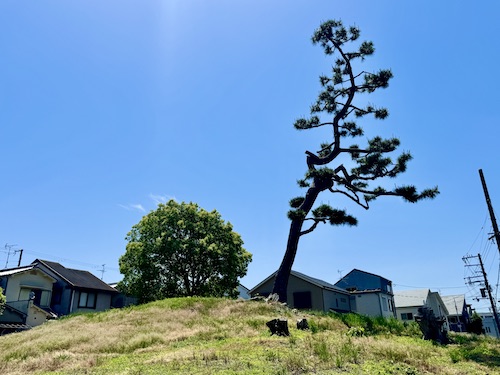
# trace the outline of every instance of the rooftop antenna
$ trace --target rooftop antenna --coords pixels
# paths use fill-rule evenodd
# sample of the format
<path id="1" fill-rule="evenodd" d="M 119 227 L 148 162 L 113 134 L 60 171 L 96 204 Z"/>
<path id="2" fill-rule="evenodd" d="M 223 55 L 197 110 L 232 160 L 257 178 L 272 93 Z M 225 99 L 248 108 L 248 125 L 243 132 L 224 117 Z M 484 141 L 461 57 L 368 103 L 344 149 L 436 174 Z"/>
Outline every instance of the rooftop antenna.
<path id="1" fill-rule="evenodd" d="M 103 280 L 103 278 L 105 271 L 105 264 L 102 264 L 102 269 L 98 270 L 101 272 L 101 280 Z"/>
<path id="2" fill-rule="evenodd" d="M 13 244 L 9 245 L 8 243 L 5 244 L 5 248 L 7 251 L 7 257 L 6 261 L 5 266 L 4 268 L 8 268 L 8 264 L 11 251 L 12 247 L 18 246 L 16 245 L 18 244 Z"/>

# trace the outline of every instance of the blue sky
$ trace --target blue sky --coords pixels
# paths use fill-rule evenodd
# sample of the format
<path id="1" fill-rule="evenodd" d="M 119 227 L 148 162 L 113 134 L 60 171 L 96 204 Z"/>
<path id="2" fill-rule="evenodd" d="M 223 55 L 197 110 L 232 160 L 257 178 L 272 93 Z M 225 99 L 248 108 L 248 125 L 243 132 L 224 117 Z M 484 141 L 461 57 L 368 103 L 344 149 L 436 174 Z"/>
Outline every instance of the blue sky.
<path id="1" fill-rule="evenodd" d="M 115 1 L 0 1 L 0 267 L 17 265 L 18 252 L 7 259 L 7 250 L 24 249 L 23 264 L 38 258 L 58 261 L 68 267 L 87 269 L 99 276 L 104 263 L 104 281 L 119 281 L 118 259 L 125 251 L 125 235 L 136 222 L 164 200 L 193 201 L 208 210 L 217 209 L 239 232 L 254 258 L 242 283 L 251 288 L 278 268 L 284 252 L 288 233 L 288 200 L 302 193 L 294 182 L 306 172 L 304 150 L 315 150 L 326 137 L 319 132 L 302 133 L 293 129 L 293 120 L 306 115 L 319 90 L 319 75 L 328 72 L 333 62 L 309 41 L 314 30 L 323 20 L 336 19 L 361 27 L 362 38 L 375 42 L 376 54 L 365 62 L 363 70 L 392 69 L 394 76 L 389 88 L 368 99 L 390 111 L 387 121 L 365 123 L 368 135 L 397 136 L 415 158 L 397 184 L 415 184 L 420 188 L 439 186 L 441 194 L 437 199 L 413 205 L 396 198 L 378 199 L 367 212 L 341 197 L 324 194 L 319 201 L 347 209 L 359 219 L 357 228 L 322 227 L 302 238 L 294 269 L 332 283 L 355 267 L 392 279 L 396 290 L 428 287 L 445 295 L 465 293 L 476 309 L 487 310 L 488 301 L 471 301 L 477 290 L 463 283 L 472 270 L 464 267 L 462 255 L 482 253 L 491 284 L 498 284 L 498 251 L 488 238 L 491 226 L 477 169 L 484 171 L 493 204 L 500 205 L 500 181 L 497 153 L 499 116 L 498 106 L 499 6 L 495 2 L 297 1 Z"/>

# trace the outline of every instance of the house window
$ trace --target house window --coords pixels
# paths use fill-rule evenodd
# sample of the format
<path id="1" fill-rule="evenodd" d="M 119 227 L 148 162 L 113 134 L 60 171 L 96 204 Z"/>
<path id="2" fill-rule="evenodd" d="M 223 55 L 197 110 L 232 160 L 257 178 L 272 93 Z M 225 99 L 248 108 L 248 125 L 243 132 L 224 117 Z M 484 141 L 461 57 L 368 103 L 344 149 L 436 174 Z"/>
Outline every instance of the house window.
<path id="1" fill-rule="evenodd" d="M 298 309 L 311 309 L 312 307 L 312 302 L 311 293 L 312 292 L 309 291 L 305 292 L 294 292 L 293 295 L 294 303 L 294 307 Z"/>
<path id="2" fill-rule="evenodd" d="M 486 333 L 491 333 L 491 331 L 490 327 L 484 327 Z"/>
<path id="3" fill-rule="evenodd" d="M 388 309 L 387 303 L 387 299 L 384 297 L 382 297 L 382 305 L 383 311 L 387 311 Z"/>
<path id="4" fill-rule="evenodd" d="M 347 303 L 347 302 L 346 298 L 340 298 L 341 302 L 343 303 Z"/>
<path id="5" fill-rule="evenodd" d="M 401 313 L 401 319 L 404 320 L 413 320 L 413 314 L 411 313 Z"/>
<path id="6" fill-rule="evenodd" d="M 50 307 L 51 291 L 33 288 L 28 288 L 24 287 L 20 289 L 19 301 L 28 300 L 32 300 L 35 305 L 43 307 Z"/>
<path id="7" fill-rule="evenodd" d="M 87 292 L 81 292 L 80 295 L 78 306 L 80 308 L 90 308 L 95 309 L 96 305 L 96 295 L 95 293 Z"/>
<path id="8" fill-rule="evenodd" d="M 389 299 L 388 302 L 389 307 L 389 311 L 391 311 L 392 313 L 393 309 L 393 303 L 392 299 Z"/>

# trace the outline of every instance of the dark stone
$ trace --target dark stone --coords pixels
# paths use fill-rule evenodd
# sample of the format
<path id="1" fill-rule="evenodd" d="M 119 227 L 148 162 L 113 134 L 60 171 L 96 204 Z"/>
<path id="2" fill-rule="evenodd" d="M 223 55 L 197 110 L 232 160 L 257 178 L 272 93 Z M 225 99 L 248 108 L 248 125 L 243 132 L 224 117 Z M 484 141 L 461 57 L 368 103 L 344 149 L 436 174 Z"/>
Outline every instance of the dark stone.
<path id="1" fill-rule="evenodd" d="M 304 317 L 303 319 L 297 321 L 297 329 L 300 330 L 308 330 L 309 328 L 309 326 L 307 321 Z"/>
<path id="2" fill-rule="evenodd" d="M 271 335 L 277 334 L 275 335 L 282 336 L 288 336 L 290 335 L 288 327 L 288 323 L 287 320 L 275 319 L 271 320 L 266 323 L 267 327 L 271 330 Z"/>

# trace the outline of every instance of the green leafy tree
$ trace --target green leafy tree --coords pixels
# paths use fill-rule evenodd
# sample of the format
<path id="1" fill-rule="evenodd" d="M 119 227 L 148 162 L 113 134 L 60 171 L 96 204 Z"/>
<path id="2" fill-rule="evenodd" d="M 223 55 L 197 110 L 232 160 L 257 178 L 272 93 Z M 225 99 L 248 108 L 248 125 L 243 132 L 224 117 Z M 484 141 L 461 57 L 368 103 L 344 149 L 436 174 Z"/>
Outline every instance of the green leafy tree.
<path id="1" fill-rule="evenodd" d="M 139 223 L 134 226 L 127 236 L 126 253 L 119 258 L 120 272 L 125 276 L 119 287 L 125 292 L 138 297 L 141 303 L 168 297 L 187 296 L 226 296 L 235 297 L 237 293 L 238 279 L 246 274 L 248 265 L 251 260 L 251 254 L 242 247 L 243 242 L 239 234 L 234 232 L 231 223 L 223 221 L 217 211 L 207 212 L 194 203 L 179 203 L 172 200 L 165 204 L 160 204 L 156 210 L 143 217 Z"/>
<path id="2" fill-rule="evenodd" d="M 4 294 L 3 295 L 3 290 L 0 286 L 0 316 L 3 312 L 5 307 L 6 302 L 6 298 Z"/>
<path id="3" fill-rule="evenodd" d="M 371 115 L 376 119 L 385 119 L 388 115 L 387 109 L 367 104 L 366 95 L 387 87 L 392 76 L 391 70 L 380 70 L 376 72 L 357 70 L 358 64 L 374 53 L 373 42 L 364 41 L 348 52 L 348 46 L 356 44 L 361 32 L 357 27 L 344 27 L 341 21 L 330 21 L 324 22 L 316 31 L 312 38 L 313 44 L 319 44 L 323 49 L 325 54 L 332 57 L 334 61 L 331 74 L 319 76 L 322 89 L 310 110 L 311 117 L 297 119 L 294 125 L 297 130 L 308 130 L 322 128 L 328 128 L 331 135 L 330 139 L 320 145 L 316 152 L 306 151 L 307 171 L 304 178 L 298 181 L 300 187 L 307 189 L 305 195 L 290 200 L 291 209 L 287 215 L 291 221 L 286 251 L 276 277 L 273 292 L 278 294 L 281 301 L 286 301 L 286 296 L 288 280 L 301 237 L 314 231 L 320 223 L 328 223 L 332 225 L 357 225 L 357 219 L 342 210 L 323 204 L 314 206 L 319 194 L 326 191 L 346 197 L 365 209 L 369 209 L 369 203 L 381 196 L 398 196 L 411 203 L 427 198 L 433 198 L 439 193 L 437 188 L 423 190 L 420 194 L 414 186 L 398 186 L 391 189 L 376 184 L 377 180 L 396 177 L 406 171 L 407 164 L 412 158 L 409 152 L 402 152 L 394 161 L 391 155 L 401 143 L 397 138 L 384 139 L 378 136 L 367 140 L 365 145 L 361 146 L 355 143 L 344 145 L 350 139 L 365 138 L 364 131 L 357 121 Z"/>
<path id="4" fill-rule="evenodd" d="M 483 334 L 484 332 L 481 316 L 476 312 L 474 312 L 471 317 L 469 324 L 467 326 L 467 331 L 471 333 L 478 334 Z"/>

